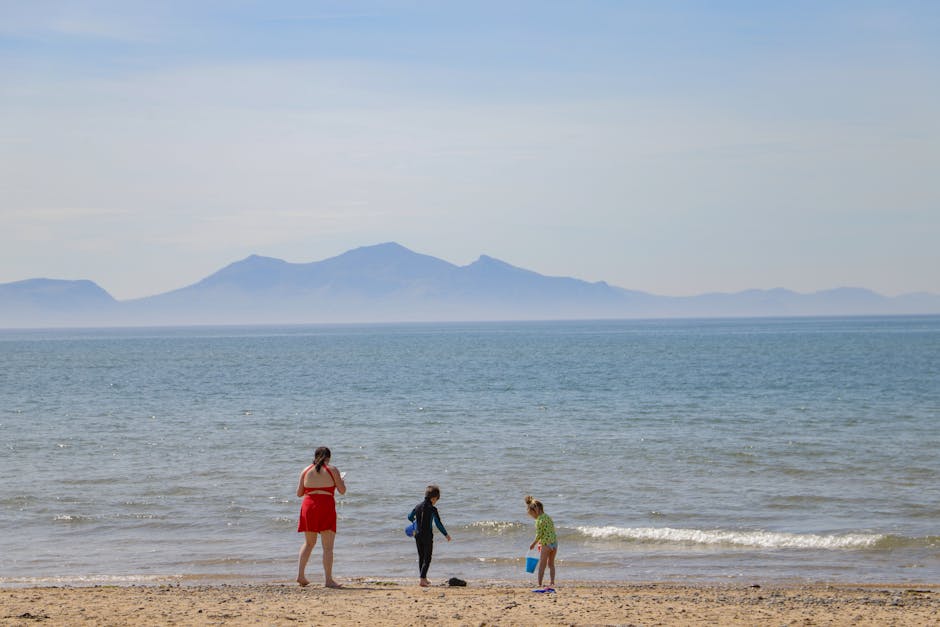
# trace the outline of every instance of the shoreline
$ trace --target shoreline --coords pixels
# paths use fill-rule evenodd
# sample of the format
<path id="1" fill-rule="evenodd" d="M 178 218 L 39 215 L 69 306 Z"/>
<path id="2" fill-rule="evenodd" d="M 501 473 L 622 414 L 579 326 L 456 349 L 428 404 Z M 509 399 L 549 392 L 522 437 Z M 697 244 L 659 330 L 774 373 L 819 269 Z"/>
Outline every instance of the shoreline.
<path id="1" fill-rule="evenodd" d="M 61 586 L 0 588 L 0 621 L 5 625 L 31 625 L 39 621 L 51 624 L 88 625 L 220 624 L 457 625 L 586 625 L 609 624 L 660 625 L 718 624 L 725 625 L 783 624 L 874 625 L 927 625 L 940 623 L 940 584 L 742 584 L 598 582 L 575 581 L 559 583 L 554 594 L 533 594 L 532 583 L 469 581 L 467 587 L 452 587 L 437 581 L 430 588 L 382 579 L 341 579 L 344 589 L 329 590 L 316 580 L 304 589 L 291 583 L 189 585 L 173 584 Z"/>

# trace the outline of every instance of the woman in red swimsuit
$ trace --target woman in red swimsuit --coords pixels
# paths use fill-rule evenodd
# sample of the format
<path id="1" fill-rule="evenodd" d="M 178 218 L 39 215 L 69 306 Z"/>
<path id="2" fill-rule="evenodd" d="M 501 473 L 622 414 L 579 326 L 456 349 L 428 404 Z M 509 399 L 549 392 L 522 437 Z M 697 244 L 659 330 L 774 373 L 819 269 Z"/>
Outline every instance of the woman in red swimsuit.
<path id="1" fill-rule="evenodd" d="M 326 587 L 333 588 L 342 587 L 332 579 L 333 549 L 336 531 L 336 515 L 334 491 L 338 490 L 340 494 L 345 494 L 346 488 L 341 474 L 337 468 L 329 464 L 331 453 L 327 447 L 318 447 L 315 452 L 313 463 L 304 469 L 301 473 L 296 495 L 304 498 L 301 508 L 298 531 L 305 533 L 305 541 L 300 550 L 297 582 L 303 587 L 309 583 L 305 576 L 305 568 L 317 540 L 318 534 L 322 534 L 323 560 Z"/>

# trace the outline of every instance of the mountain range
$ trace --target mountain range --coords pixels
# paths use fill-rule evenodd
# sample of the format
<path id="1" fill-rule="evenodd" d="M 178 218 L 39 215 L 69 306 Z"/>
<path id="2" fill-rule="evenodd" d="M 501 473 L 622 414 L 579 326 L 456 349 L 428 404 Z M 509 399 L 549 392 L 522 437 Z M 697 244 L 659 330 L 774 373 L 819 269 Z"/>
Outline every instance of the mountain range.
<path id="1" fill-rule="evenodd" d="M 439 321 L 699 317 L 737 317 L 940 314 L 940 294 L 918 293 L 887 297 L 863 288 L 840 288 L 805 294 L 783 289 L 759 290 L 680 297 L 661 296 L 573 278 L 545 276 L 484 255 L 465 267 L 412 251 L 394 242 L 358 248 L 325 260 L 301 264 L 254 255 L 231 264 L 190 286 L 143 298 L 118 301 L 91 280 L 32 279 L 0 285 L 0 328 L 48 327 L 340 323 Z"/>

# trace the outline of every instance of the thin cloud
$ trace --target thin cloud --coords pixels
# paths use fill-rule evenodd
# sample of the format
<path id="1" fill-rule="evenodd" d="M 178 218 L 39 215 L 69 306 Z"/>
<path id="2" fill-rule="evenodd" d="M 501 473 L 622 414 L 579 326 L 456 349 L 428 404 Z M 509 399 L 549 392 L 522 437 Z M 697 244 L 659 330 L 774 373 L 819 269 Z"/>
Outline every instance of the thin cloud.
<path id="1" fill-rule="evenodd" d="M 137 10 L 132 12 L 120 11 L 119 6 L 107 11 L 96 11 L 63 5 L 49 6 L 45 3 L 33 2 L 20 2 L 4 8 L 3 19 L 0 23 L 0 33 L 23 40 L 39 40 L 44 42 L 52 38 L 61 37 L 130 44 L 154 43 L 163 39 L 158 35 L 163 27 L 159 14 L 151 11 L 147 15 Z"/>
<path id="2" fill-rule="evenodd" d="M 132 23 L 115 20 L 78 18 L 67 18 L 54 21 L 48 24 L 47 31 L 62 35 L 125 43 L 153 43 L 160 40 L 155 31 L 145 30 L 140 26 Z"/>
<path id="3" fill-rule="evenodd" d="M 60 222 L 90 218 L 124 216 L 132 214 L 130 210 L 96 207 L 38 207 L 34 208 L 3 208 L 3 217 L 18 220 L 24 220 L 42 222 Z"/>
<path id="4" fill-rule="evenodd" d="M 322 22 L 348 20 L 371 19 L 383 18 L 386 14 L 378 12 L 347 12 L 345 13 L 326 13 L 269 17 L 264 19 L 265 22 Z"/>

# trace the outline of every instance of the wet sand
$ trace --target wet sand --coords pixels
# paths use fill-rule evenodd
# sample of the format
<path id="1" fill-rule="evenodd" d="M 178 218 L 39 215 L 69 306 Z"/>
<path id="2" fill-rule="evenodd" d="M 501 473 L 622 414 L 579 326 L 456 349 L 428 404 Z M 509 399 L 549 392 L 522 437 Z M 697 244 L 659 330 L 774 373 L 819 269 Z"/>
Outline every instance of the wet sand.
<path id="1" fill-rule="evenodd" d="M 0 624 L 7 625 L 391 625 L 748 625 L 940 625 L 940 586 L 743 586 L 602 583 L 571 583 L 558 587 L 555 594 L 536 594 L 527 585 L 472 582 L 465 588 L 436 585 L 429 587 L 373 580 L 344 581 L 344 589 L 332 590 L 315 583 L 305 588 L 287 584 L 192 586 L 180 585 L 12 588 L 0 589 Z"/>

